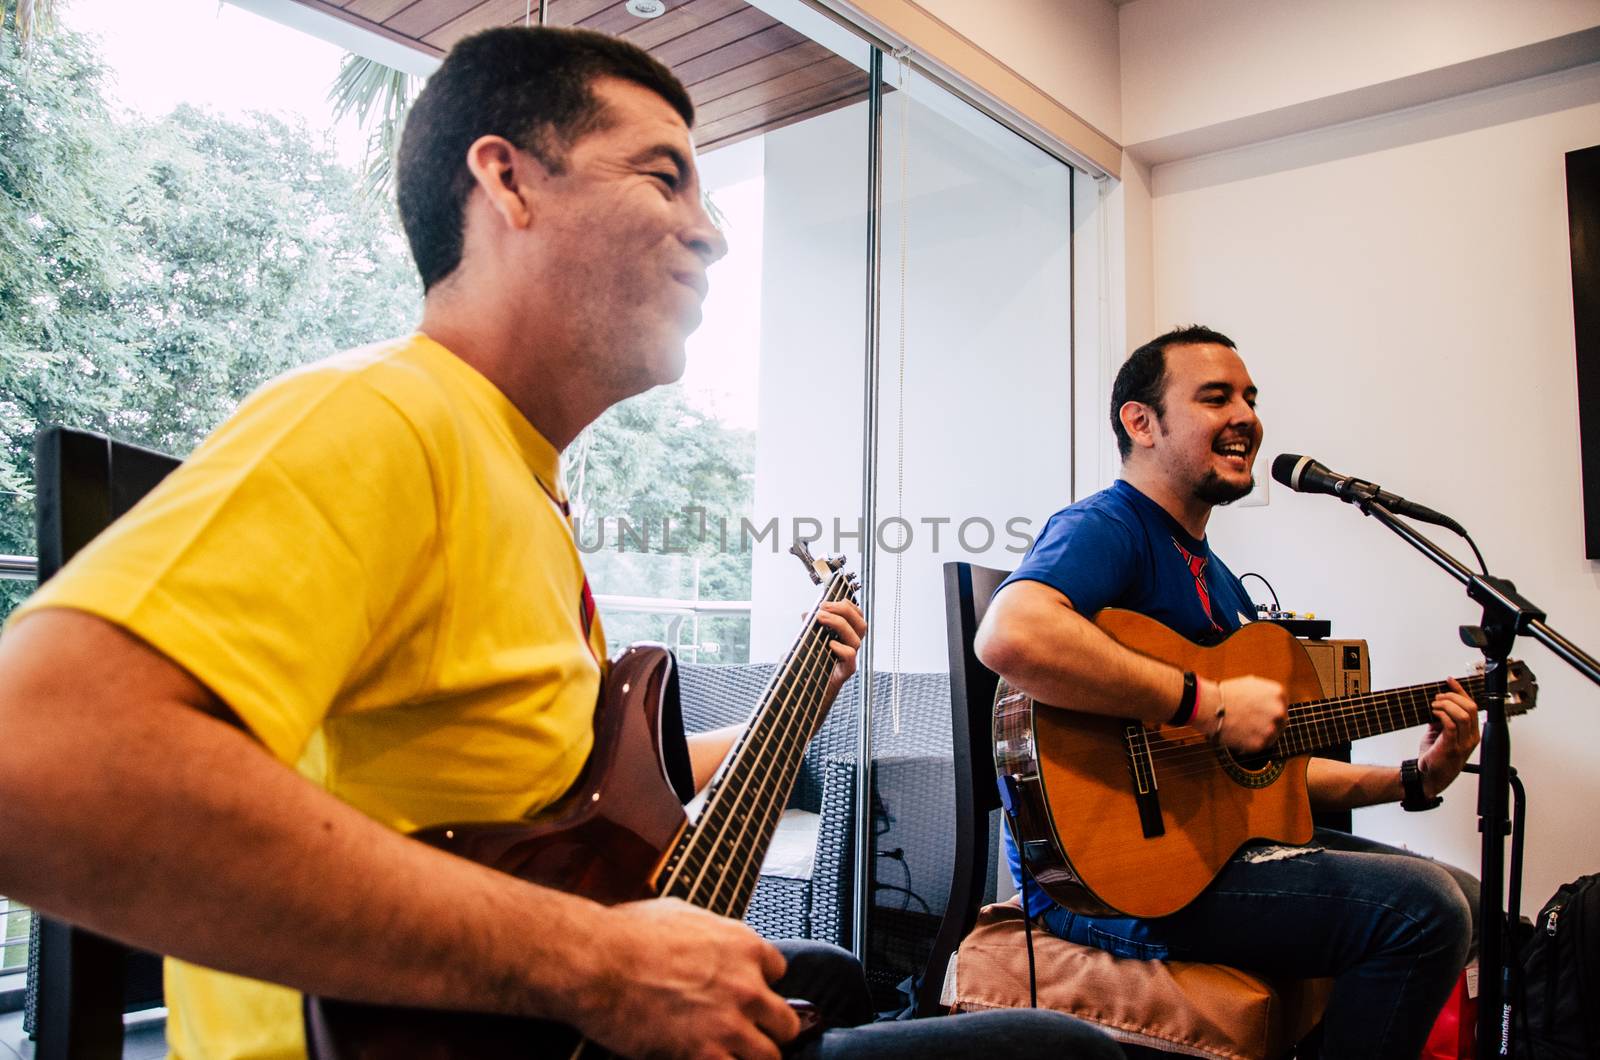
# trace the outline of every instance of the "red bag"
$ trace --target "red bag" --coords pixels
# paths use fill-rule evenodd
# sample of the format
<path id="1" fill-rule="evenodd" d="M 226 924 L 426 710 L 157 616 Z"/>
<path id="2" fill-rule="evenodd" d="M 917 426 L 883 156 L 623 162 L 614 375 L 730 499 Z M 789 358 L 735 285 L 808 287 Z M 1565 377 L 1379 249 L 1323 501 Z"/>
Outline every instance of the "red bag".
<path id="1" fill-rule="evenodd" d="M 1477 1012 L 1477 966 L 1475 962 L 1463 972 L 1438 1017 L 1420 1055 L 1423 1060 L 1471 1060 L 1476 1056 L 1475 1039 Z"/>

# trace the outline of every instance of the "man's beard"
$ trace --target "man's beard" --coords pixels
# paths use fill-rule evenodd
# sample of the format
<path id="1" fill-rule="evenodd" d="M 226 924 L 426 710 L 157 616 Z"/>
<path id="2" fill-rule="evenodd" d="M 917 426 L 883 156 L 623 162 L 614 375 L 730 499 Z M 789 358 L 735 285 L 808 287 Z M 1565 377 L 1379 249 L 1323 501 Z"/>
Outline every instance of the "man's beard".
<path id="1" fill-rule="evenodd" d="M 1207 470 L 1203 478 L 1196 486 L 1194 492 L 1195 498 L 1205 503 L 1213 505 L 1227 505 L 1248 495 L 1254 488 L 1253 478 L 1240 485 L 1226 482 L 1213 470 Z"/>

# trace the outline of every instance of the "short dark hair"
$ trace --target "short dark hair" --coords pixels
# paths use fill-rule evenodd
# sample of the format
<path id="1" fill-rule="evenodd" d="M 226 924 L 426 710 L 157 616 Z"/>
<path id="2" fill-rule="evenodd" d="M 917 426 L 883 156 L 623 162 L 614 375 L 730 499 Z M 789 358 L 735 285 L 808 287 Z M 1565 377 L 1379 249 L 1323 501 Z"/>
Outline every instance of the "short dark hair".
<path id="1" fill-rule="evenodd" d="M 564 172 L 567 151 L 584 135 L 605 128 L 609 117 L 591 89 L 596 78 L 613 77 L 633 82 L 657 93 L 692 127 L 695 112 L 687 91 L 668 68 L 638 47 L 604 34 L 580 29 L 504 27 L 481 32 L 456 43 L 410 109 L 397 157 L 397 196 L 400 215 L 425 291 L 457 269 L 462 255 L 465 204 L 474 184 L 466 163 L 467 148 L 482 135 L 499 135 L 536 157 L 551 173 Z"/>
<path id="2" fill-rule="evenodd" d="M 1119 370 L 1114 382 L 1111 398 L 1110 417 L 1122 459 L 1126 461 L 1132 450 L 1132 441 L 1120 419 L 1120 408 L 1128 402 L 1138 402 L 1151 407 L 1159 418 L 1164 415 L 1163 396 L 1166 384 L 1166 350 L 1173 345 L 1215 344 L 1236 350 L 1234 342 L 1225 335 L 1201 325 L 1190 325 L 1176 328 L 1148 342 L 1132 352 Z"/>

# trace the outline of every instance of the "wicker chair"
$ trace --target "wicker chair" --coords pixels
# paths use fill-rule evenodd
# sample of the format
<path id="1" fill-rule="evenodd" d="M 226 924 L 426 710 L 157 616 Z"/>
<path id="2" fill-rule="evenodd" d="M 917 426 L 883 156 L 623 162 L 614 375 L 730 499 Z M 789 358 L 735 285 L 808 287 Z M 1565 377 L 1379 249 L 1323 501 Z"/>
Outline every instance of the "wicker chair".
<path id="1" fill-rule="evenodd" d="M 870 970 L 876 986 L 894 982 L 921 969 L 945 905 L 945 892 L 952 869 L 951 825 L 955 806 L 950 734 L 950 688 L 948 672 L 899 674 L 899 728 L 894 727 L 895 675 L 875 674 L 873 797 L 875 860 L 883 878 L 869 923 Z M 766 938 L 809 938 L 850 946 L 858 731 L 860 712 L 859 678 L 849 680 L 807 753 L 789 808 L 815 814 L 816 841 L 808 872 L 762 874 L 745 920 Z M 680 689 L 685 729 L 695 733 L 745 720 L 776 670 L 773 664 L 714 666 L 681 664 Z M 927 908 L 918 915 L 906 914 L 912 902 Z M 787 820 L 779 825 L 779 837 L 798 823 Z"/>

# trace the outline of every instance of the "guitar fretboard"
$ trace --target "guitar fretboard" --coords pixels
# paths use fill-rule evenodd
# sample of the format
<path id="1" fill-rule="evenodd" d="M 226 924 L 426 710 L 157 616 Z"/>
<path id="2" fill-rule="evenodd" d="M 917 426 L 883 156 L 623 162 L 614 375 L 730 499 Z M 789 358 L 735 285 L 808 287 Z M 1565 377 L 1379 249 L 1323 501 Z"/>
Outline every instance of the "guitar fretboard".
<path id="1" fill-rule="evenodd" d="M 1369 693 L 1290 705 L 1288 721 L 1273 754 L 1284 757 L 1321 751 L 1362 738 L 1421 725 L 1433 718 L 1431 703 L 1438 694 L 1450 688 L 1446 682 L 1434 682 Z M 1470 696 L 1476 697 L 1484 690 L 1483 676 L 1457 679 Z"/>
<path id="2" fill-rule="evenodd" d="M 726 766 L 712 784 L 699 819 L 685 830 L 665 863 L 659 890 L 663 896 L 676 897 L 724 916 L 742 918 L 751 897 L 772 835 L 796 781 L 808 743 L 823 719 L 824 697 L 835 657 L 828 645 L 833 636 L 812 618 L 775 673 L 756 709 L 752 723 L 739 740 Z M 820 600 L 835 601 L 851 599 L 852 585 L 849 575 L 835 571 Z"/>

